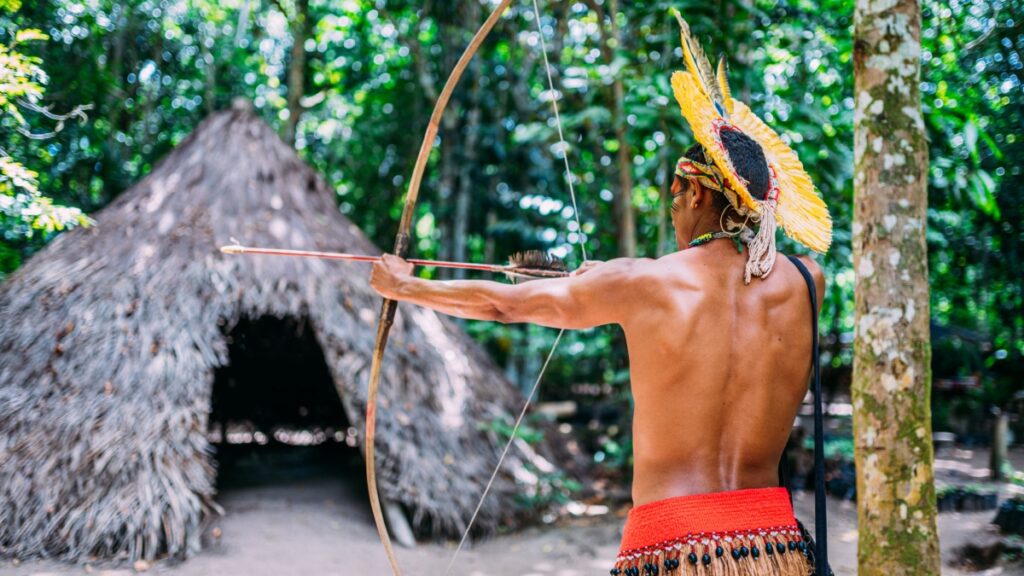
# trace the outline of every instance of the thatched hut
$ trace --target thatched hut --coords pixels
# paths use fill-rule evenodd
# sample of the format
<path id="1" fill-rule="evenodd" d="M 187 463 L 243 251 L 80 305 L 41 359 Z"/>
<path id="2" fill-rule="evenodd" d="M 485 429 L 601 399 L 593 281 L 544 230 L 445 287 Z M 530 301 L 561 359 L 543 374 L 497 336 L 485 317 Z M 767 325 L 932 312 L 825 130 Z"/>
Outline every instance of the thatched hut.
<path id="1" fill-rule="evenodd" d="M 75 561 L 97 558 L 186 558 L 200 548 L 203 521 L 215 510 L 216 462 L 210 429 L 234 414 L 273 414 L 275 407 L 252 408 L 255 398 L 296 405 L 302 418 L 344 418 L 350 430 L 361 430 L 379 299 L 368 286 L 368 266 L 303 259 L 222 255 L 216 248 L 234 237 L 248 244 L 379 254 L 379 250 L 337 209 L 331 189 L 250 110 L 240 107 L 211 116 L 144 179 L 95 216 L 96 226 L 64 233 L 0 285 L 0 556 L 43 556 Z M 522 397 L 483 352 L 450 321 L 422 308 L 401 307 L 388 351 L 382 382 L 377 444 L 381 491 L 421 534 L 453 536 L 461 531 L 497 458 L 502 439 L 479 424 L 505 417 L 521 407 Z M 286 338 L 285 329 L 313 342 L 332 384 L 327 391 L 301 391 L 310 373 L 299 375 L 275 396 L 247 387 L 245 358 L 230 351 L 240 329 Z M 477 521 L 485 531 L 514 520 L 517 483 L 547 461 L 523 444 L 512 455 Z M 231 381 L 217 397 L 220 379 Z"/>

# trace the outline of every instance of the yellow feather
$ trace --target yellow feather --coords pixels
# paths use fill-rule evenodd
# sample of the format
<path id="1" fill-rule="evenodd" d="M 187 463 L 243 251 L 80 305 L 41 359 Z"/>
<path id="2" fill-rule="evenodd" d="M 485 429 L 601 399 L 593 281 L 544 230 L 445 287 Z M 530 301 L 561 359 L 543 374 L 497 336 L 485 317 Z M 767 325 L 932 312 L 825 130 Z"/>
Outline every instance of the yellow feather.
<path id="1" fill-rule="evenodd" d="M 683 53 L 684 62 L 689 73 L 694 75 L 699 78 L 700 71 L 691 48 L 689 27 L 679 11 L 673 7 L 672 12 L 680 26 L 680 36 Z"/>
<path id="2" fill-rule="evenodd" d="M 688 24 L 677 9 L 672 8 L 672 12 L 680 27 L 680 36 L 684 59 L 688 71 L 697 81 L 701 93 L 713 103 L 717 103 L 724 111 L 725 105 L 723 96 L 716 83 L 713 69 L 700 45 L 692 36 Z"/>
<path id="3" fill-rule="evenodd" d="M 776 132 L 763 122 L 742 102 L 734 101 L 734 112 L 730 119 L 734 125 L 756 141 L 762 148 L 769 163 L 775 170 L 780 188 L 776 213 L 779 223 L 791 238 L 820 253 L 826 253 L 832 241 L 832 222 L 828 209 L 796 154 L 779 136 Z"/>
<path id="4" fill-rule="evenodd" d="M 725 109 L 730 116 L 733 112 L 733 102 L 730 88 L 728 84 L 726 59 L 724 55 L 722 55 L 719 60 L 717 75 L 718 86 L 722 94 L 723 102 Z"/>

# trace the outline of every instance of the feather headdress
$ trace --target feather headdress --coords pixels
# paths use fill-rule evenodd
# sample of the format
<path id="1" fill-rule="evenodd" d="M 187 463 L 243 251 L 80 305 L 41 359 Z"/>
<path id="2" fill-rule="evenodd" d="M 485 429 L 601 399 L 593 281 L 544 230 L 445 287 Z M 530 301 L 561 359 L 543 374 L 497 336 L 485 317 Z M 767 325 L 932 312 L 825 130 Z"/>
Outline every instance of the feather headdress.
<path id="1" fill-rule="evenodd" d="M 739 214 L 760 224 L 758 232 L 750 243 L 745 279 L 748 283 L 752 276 L 764 277 L 770 272 L 775 259 L 775 228 L 780 225 L 788 236 L 815 251 L 825 254 L 831 242 L 832 222 L 828 210 L 794 151 L 768 126 L 743 103 L 733 99 L 728 85 L 725 58 L 720 58 L 717 70 L 712 67 L 700 46 L 690 33 L 689 26 L 678 11 L 672 10 L 680 26 L 685 71 L 677 71 L 672 75 L 671 84 L 682 114 L 692 129 L 696 140 L 704 149 L 708 164 L 691 163 L 676 169 L 680 176 L 697 178 L 702 182 L 720 182 L 722 186 L 711 186 L 725 194 Z M 763 198 L 756 198 L 748 189 L 748 182 L 738 173 L 722 137 L 724 131 L 737 131 L 751 138 L 763 151 L 770 174 L 768 190 Z"/>

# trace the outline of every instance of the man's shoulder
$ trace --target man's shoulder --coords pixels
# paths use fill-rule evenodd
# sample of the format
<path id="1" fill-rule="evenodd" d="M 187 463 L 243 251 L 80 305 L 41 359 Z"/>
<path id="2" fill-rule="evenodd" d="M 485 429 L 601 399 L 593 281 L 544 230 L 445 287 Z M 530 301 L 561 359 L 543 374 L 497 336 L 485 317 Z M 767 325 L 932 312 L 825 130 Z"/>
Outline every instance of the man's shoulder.
<path id="1" fill-rule="evenodd" d="M 624 257 L 620 257 L 609 260 L 603 263 L 602 267 L 609 271 L 615 271 L 627 273 L 642 273 L 650 269 L 651 265 L 658 261 L 650 258 Z"/>
<path id="2" fill-rule="evenodd" d="M 825 285 L 825 278 L 823 269 L 813 257 L 807 254 L 792 255 L 806 267 L 814 281 L 818 298 L 819 306 L 824 295 Z"/>
<path id="3" fill-rule="evenodd" d="M 645 273 L 645 269 L 652 260 L 644 258 L 627 258 L 623 257 L 604 261 L 587 261 L 571 276 L 582 276 L 588 284 L 595 282 L 605 283 L 610 282 L 620 282 L 634 278 L 639 274 Z"/>
<path id="4" fill-rule="evenodd" d="M 680 258 L 678 253 L 674 253 L 656 259 L 652 258 L 615 258 L 604 263 L 600 266 L 606 274 L 614 275 L 630 284 L 636 284 L 664 278 L 668 272 L 678 273 L 689 265 L 686 258 Z"/>
<path id="5" fill-rule="evenodd" d="M 824 273 L 820 264 L 809 254 L 801 254 L 792 256 L 799 260 L 807 269 L 815 280 L 824 280 Z"/>

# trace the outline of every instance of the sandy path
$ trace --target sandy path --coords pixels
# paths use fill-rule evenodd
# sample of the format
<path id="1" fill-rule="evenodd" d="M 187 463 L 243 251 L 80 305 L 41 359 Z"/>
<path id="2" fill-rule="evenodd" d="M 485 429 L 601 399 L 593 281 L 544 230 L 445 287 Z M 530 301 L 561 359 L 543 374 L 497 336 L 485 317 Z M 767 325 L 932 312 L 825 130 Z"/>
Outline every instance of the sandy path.
<path id="1" fill-rule="evenodd" d="M 233 489 L 220 497 L 229 514 L 211 525 L 210 530 L 219 529 L 222 535 L 197 557 L 180 565 L 157 564 L 147 572 L 180 576 L 348 576 L 389 573 L 361 490 L 336 479 L 317 479 L 270 486 Z M 620 535 L 620 521 L 611 517 L 588 522 L 576 521 L 561 526 L 536 528 L 486 541 L 462 553 L 453 573 L 463 576 L 577 576 L 606 574 Z M 830 554 L 837 576 L 853 576 L 856 572 L 856 515 L 853 506 L 830 499 Z M 965 514 L 945 513 L 939 516 L 945 565 L 953 548 L 967 540 L 985 537 L 993 512 Z M 130 576 L 133 571 L 115 567 L 95 566 L 88 567 L 35 561 L 18 565 L 5 561 L 0 562 L 0 576 L 70 576 L 75 575 Z M 398 549 L 400 560 L 408 576 L 442 575 L 452 552 L 452 545 L 423 544 L 412 550 Z M 795 505 L 801 518 L 813 518 L 813 497 L 799 494 Z M 945 567 L 942 574 L 958 575 L 962 572 Z M 1004 570 L 987 574 L 1010 574 Z"/>

